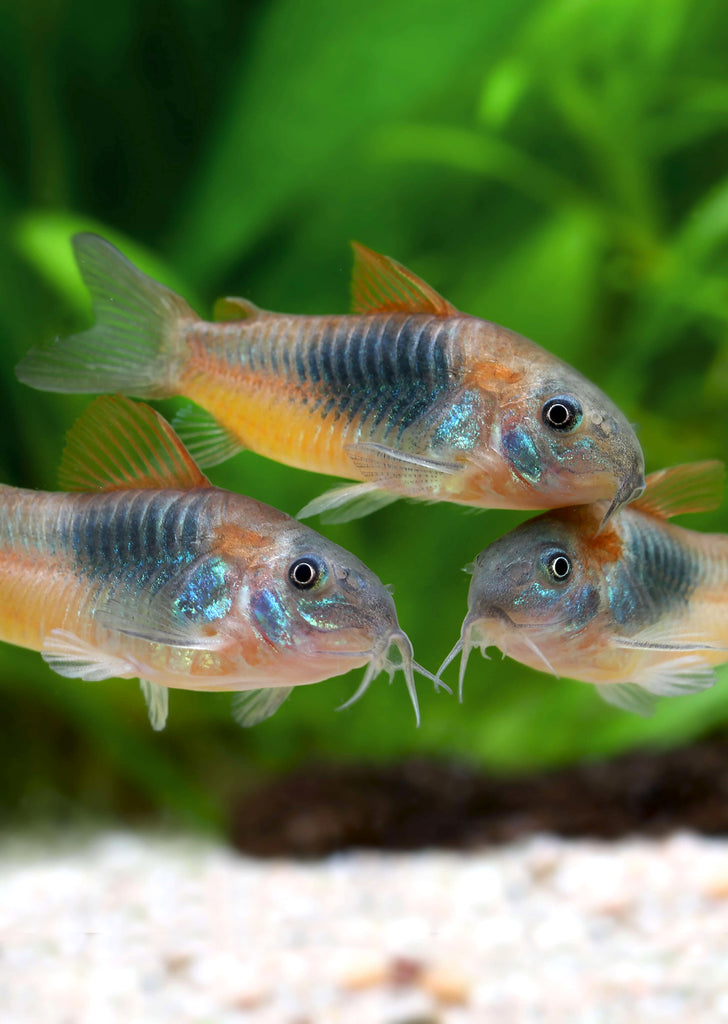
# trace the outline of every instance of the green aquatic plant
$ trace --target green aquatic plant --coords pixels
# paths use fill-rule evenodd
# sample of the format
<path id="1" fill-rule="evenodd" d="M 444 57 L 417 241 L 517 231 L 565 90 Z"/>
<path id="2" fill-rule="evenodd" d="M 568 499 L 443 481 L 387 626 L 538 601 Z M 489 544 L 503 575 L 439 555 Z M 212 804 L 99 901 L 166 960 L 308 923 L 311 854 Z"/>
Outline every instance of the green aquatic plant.
<path id="1" fill-rule="evenodd" d="M 9 9 L 0 42 L 4 158 L 0 166 L 0 333 L 0 390 L 6 422 L 0 481 L 53 489 L 64 435 L 88 399 L 32 393 L 16 381 L 12 367 L 31 346 L 90 323 L 68 240 L 75 230 L 97 230 L 208 314 L 218 294 L 244 294 L 265 308 L 307 312 L 346 311 L 349 268 L 346 240 L 353 237 L 408 264 L 460 308 L 517 329 L 574 365 L 599 384 L 637 425 L 649 470 L 697 458 L 728 458 L 728 92 L 724 72 L 728 25 L 718 0 L 696 6 L 684 0 L 467 0 L 454 6 L 437 0 L 375 0 L 363 6 L 313 0 L 112 5 L 100 20 L 86 0 L 68 6 L 41 0 Z M 405 694 L 382 686 L 363 703 L 336 715 L 352 684 L 345 678 L 294 696 L 284 713 L 244 737 L 227 723 L 227 702 L 179 700 L 164 744 L 149 734 L 134 687 L 55 680 L 38 659 L 5 646 L 0 649 L 0 687 L 8 705 L 0 780 L 8 807 L 19 813 L 50 804 L 48 793 L 70 794 L 63 806 L 167 815 L 205 828 L 220 825 L 227 794 L 260 771 L 278 770 L 306 758 L 393 758 L 413 753 L 468 757 L 501 768 L 562 762 L 646 743 L 676 743 L 728 724 L 728 678 L 706 693 L 665 703 L 645 722 L 600 705 L 584 687 L 495 659 L 472 666 L 463 707 L 443 694 L 422 699 L 422 729 L 414 730 Z M 329 537 L 356 553 L 395 589 L 399 614 L 421 664 L 434 669 L 458 635 L 468 588 L 460 567 L 524 515 L 400 503 L 363 521 L 324 529 Z M 244 453 L 214 471 L 214 482 L 294 512 L 328 485 L 325 480 Z M 724 509 L 695 518 L 697 528 L 726 530 Z"/>

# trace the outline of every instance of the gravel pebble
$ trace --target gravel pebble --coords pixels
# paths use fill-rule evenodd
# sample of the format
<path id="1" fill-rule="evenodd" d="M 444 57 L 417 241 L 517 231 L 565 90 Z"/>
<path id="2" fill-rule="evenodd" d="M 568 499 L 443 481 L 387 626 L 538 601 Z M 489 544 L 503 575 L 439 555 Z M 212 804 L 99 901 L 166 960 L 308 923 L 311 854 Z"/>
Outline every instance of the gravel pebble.
<path id="1" fill-rule="evenodd" d="M 19 840 L 0 849 L 0 1002 L 3 1024 L 118 1024 L 141 1021 L 182 1024 L 561 1024 L 625 1024 L 678 1021 L 695 1024 L 728 1022 L 728 842 L 681 833 L 661 841 L 636 840 L 611 844 L 537 836 L 515 845 L 465 853 L 425 852 L 410 854 L 346 853 L 315 862 L 252 859 L 197 841 L 114 832 L 50 854 Z"/>

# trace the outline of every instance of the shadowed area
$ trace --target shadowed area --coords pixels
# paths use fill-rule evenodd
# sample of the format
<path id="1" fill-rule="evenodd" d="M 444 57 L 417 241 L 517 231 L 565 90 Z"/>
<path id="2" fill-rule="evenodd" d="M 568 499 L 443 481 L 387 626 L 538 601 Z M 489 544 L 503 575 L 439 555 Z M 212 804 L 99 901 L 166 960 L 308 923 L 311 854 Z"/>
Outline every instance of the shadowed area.
<path id="1" fill-rule="evenodd" d="M 676 751 L 633 751 L 614 760 L 588 762 L 553 771 L 500 778 L 454 761 L 412 760 L 390 766 L 354 765 L 328 766 L 312 764 L 254 790 L 237 802 L 232 815 L 231 841 L 238 850 L 253 855 L 315 857 L 350 848 L 372 848 L 405 851 L 425 848 L 472 849 L 482 845 L 507 843 L 537 833 L 612 840 L 637 835 L 654 837 L 685 830 L 711 835 L 728 835 L 728 742 L 711 740 Z"/>

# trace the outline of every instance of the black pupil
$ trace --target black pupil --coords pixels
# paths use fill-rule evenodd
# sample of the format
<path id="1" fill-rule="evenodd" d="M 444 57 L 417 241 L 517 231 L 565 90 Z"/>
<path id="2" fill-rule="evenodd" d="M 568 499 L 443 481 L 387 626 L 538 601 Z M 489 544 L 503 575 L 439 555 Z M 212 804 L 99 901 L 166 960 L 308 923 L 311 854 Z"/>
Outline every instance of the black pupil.
<path id="1" fill-rule="evenodd" d="M 570 418 L 570 412 L 564 404 L 559 403 L 555 403 L 548 409 L 548 417 L 550 422 L 556 426 L 562 426 L 566 424 Z"/>
<path id="2" fill-rule="evenodd" d="M 560 579 L 564 579 L 569 575 L 571 568 L 569 560 L 563 555 L 560 555 L 553 558 L 551 564 L 551 571 L 555 578 Z"/>
<path id="3" fill-rule="evenodd" d="M 307 589 L 313 586 L 317 581 L 319 577 L 319 568 L 314 562 L 308 559 L 301 559 L 292 565 L 289 571 L 289 576 L 293 584 L 300 589 Z"/>
<path id="4" fill-rule="evenodd" d="M 543 410 L 544 421 L 551 427 L 560 431 L 567 430 L 574 426 L 581 411 L 577 403 L 569 401 L 568 398 L 561 397 L 553 399 L 546 403 Z"/>

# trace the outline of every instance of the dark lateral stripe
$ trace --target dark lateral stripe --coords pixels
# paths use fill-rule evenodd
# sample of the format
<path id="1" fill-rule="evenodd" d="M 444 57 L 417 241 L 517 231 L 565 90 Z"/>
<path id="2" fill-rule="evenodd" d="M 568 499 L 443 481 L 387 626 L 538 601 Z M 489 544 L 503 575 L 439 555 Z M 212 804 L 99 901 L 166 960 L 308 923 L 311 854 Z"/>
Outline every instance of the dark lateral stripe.
<path id="1" fill-rule="evenodd" d="M 286 361 L 300 384 L 321 382 L 334 388 L 345 387 L 361 390 L 369 388 L 394 388 L 413 380 L 433 385 L 445 381 L 450 369 L 447 350 L 447 333 L 440 320 L 423 315 L 391 315 L 372 317 L 343 318 L 329 321 L 312 317 L 308 329 L 297 331 L 291 340 L 290 350 L 292 354 Z"/>
<path id="2" fill-rule="evenodd" d="M 430 316 L 393 314 L 388 316 L 352 318 L 318 322 L 315 330 L 298 337 L 295 344 L 296 383 L 302 386 L 313 385 L 312 407 L 325 416 L 330 414 L 345 415 L 348 420 L 371 418 L 375 426 L 387 421 L 391 428 L 403 429 L 429 408 L 432 402 L 449 383 L 452 375 L 447 331 L 440 320 Z"/>
<path id="3" fill-rule="evenodd" d="M 126 577 L 134 577 L 140 582 L 154 578 L 164 581 L 166 570 L 195 557 L 199 535 L 198 523 L 204 496 L 196 495 L 191 497 L 166 492 L 154 493 L 140 491 L 133 494 L 124 493 L 95 496 L 81 506 L 73 517 L 69 533 L 77 568 L 93 578 L 117 572 Z"/>
<path id="4" fill-rule="evenodd" d="M 334 389 L 351 388 L 358 390 L 385 388 L 391 390 L 414 379 L 434 386 L 444 381 L 452 367 L 447 322 L 427 314 L 385 313 L 367 316 L 319 317 L 293 317 L 289 320 L 265 319 L 246 328 L 242 341 L 238 335 L 226 358 L 250 370 L 284 375 L 299 384 L 320 384 Z"/>
<path id="5" fill-rule="evenodd" d="M 610 587 L 610 602 L 616 620 L 626 625 L 641 627 L 657 622 L 664 613 L 686 603 L 694 592 L 700 581 L 700 565 L 693 552 L 662 530 L 649 523 L 638 522 L 629 532 L 626 539 L 624 561 L 615 568 L 613 583 Z"/>

